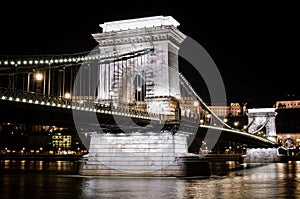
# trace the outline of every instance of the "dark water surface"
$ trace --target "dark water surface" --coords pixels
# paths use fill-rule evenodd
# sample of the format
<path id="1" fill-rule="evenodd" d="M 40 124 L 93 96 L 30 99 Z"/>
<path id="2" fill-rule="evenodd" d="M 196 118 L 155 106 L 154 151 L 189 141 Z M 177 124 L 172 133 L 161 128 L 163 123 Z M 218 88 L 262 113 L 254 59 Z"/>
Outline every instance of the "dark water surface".
<path id="1" fill-rule="evenodd" d="M 85 177 L 78 175 L 78 170 L 79 162 L 65 161 L 56 161 L 52 162 L 40 161 L 24 161 L 0 160 L 0 199 L 13 199 L 22 198 L 27 199 L 40 198 L 44 199 L 49 198 L 53 199 L 64 198 L 68 199 L 85 198 L 93 199 L 110 198 L 116 199 L 120 198 L 124 199 L 131 198 L 139 199 L 150 198 L 157 199 L 162 198 L 166 199 L 171 198 L 176 198 L 180 199 L 185 198 L 228 198 L 232 199 L 239 198 L 247 199 L 260 198 L 300 198 L 300 162 L 278 163 L 273 163 L 262 166 L 227 172 L 225 175 L 213 175 L 208 178 L 151 178 Z"/>

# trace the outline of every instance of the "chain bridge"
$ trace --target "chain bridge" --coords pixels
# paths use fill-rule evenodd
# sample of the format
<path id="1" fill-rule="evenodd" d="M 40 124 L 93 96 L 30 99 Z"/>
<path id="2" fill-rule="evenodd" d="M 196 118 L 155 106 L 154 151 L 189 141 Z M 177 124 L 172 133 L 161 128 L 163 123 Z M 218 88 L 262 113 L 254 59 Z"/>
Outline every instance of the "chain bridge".
<path id="1" fill-rule="evenodd" d="M 86 146 L 90 149 L 89 159 L 81 173 L 88 175 L 114 175 L 134 172 L 136 174 L 155 171 L 155 175 L 181 175 L 180 164 L 174 161 L 174 157 L 213 151 L 223 143 L 233 142 L 241 146 L 266 148 L 278 146 L 273 136 L 271 140 L 266 134 L 258 135 L 252 124 L 250 132 L 247 128 L 239 129 L 231 126 L 213 112 L 197 93 L 187 78 L 178 70 L 178 51 L 186 36 L 176 28 L 180 24 L 171 17 L 156 16 L 145 18 L 102 23 L 102 32 L 93 34 L 94 39 L 100 44 L 93 51 L 72 54 L 27 56 L 0 56 L 0 101 L 1 113 L 0 118 L 2 122 L 50 125 L 76 128 Z M 145 158 L 142 165 L 135 164 Z M 127 158 L 126 162 L 122 162 L 122 156 Z"/>

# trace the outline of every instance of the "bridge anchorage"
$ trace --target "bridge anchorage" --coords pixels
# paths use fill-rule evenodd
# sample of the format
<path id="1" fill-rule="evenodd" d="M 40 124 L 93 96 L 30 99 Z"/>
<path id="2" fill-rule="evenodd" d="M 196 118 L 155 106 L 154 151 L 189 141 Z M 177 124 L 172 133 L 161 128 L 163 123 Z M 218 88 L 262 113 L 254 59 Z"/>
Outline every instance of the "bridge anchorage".
<path id="1" fill-rule="evenodd" d="M 243 147 L 252 148 L 271 148 L 276 147 L 275 131 L 268 131 L 267 137 L 258 134 L 253 131 L 256 116 L 249 112 L 249 127 L 242 130 L 230 126 L 210 109 L 193 88 L 187 79 L 179 72 L 178 63 L 178 52 L 181 44 L 187 37 L 177 29 L 179 23 L 172 17 L 157 16 L 151 17 L 102 23 L 101 25 L 103 32 L 92 35 L 100 45 L 90 52 L 66 55 L 36 57 L 4 58 L 0 60 L 1 79 L 0 104 L 2 109 L 6 116 L 0 119 L 18 122 L 38 122 L 44 125 L 59 125 L 69 127 L 75 127 L 82 141 L 89 150 L 87 161 L 81 166 L 80 173 L 84 175 L 175 176 L 209 175 L 209 160 L 229 158 L 239 160 L 242 155 L 247 155 Z M 268 130 L 272 125 L 274 112 L 270 119 L 255 130 L 261 130 L 266 124 Z M 26 118 L 26 113 L 35 113 L 36 118 Z M 18 118 L 14 117 L 21 110 L 25 113 Z M 272 161 L 278 157 L 272 156 Z"/>

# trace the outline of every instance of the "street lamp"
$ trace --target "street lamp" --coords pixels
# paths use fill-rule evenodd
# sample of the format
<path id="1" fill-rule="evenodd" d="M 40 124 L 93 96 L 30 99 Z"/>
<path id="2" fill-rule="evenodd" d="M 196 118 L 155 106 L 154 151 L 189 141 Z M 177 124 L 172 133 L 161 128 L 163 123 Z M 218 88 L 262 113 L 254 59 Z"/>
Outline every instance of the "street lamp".
<path id="1" fill-rule="evenodd" d="M 36 81 L 36 92 L 39 93 L 40 93 L 41 89 L 41 82 L 43 79 L 44 78 L 42 73 L 38 72 L 34 74 L 34 77 Z"/>
<path id="2" fill-rule="evenodd" d="M 64 97 L 67 99 L 70 99 L 71 98 L 71 94 L 69 93 L 65 93 Z"/>
<path id="3" fill-rule="evenodd" d="M 211 114 L 207 114 L 206 116 L 207 120 L 207 123 L 210 124 L 211 116 Z"/>
<path id="4" fill-rule="evenodd" d="M 140 110 L 141 102 L 140 105 L 139 104 L 139 100 L 140 102 L 142 98 L 140 96 L 141 93 L 139 93 L 143 90 L 142 89 L 139 85 L 139 87 L 137 87 L 137 105 L 139 112 Z"/>
<path id="5" fill-rule="evenodd" d="M 200 123 L 201 125 L 205 122 L 204 121 L 203 119 L 200 119 Z"/>
<path id="6" fill-rule="evenodd" d="M 235 128 L 236 126 L 236 129 L 239 124 L 239 122 L 237 121 L 235 121 L 234 124 Z"/>
<path id="7" fill-rule="evenodd" d="M 43 80 L 43 74 L 41 73 L 37 73 L 35 74 L 35 78 L 38 82 L 39 81 Z"/>

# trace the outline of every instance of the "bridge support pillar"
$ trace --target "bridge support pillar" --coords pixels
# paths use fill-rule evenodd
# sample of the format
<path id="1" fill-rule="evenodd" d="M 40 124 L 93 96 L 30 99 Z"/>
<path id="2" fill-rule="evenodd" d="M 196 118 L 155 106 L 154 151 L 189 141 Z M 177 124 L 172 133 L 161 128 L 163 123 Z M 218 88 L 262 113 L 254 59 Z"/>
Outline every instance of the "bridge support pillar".
<path id="1" fill-rule="evenodd" d="M 133 133 L 130 135 L 126 134 L 120 135 L 122 134 L 95 134 L 91 136 L 89 155 L 87 162 L 81 165 L 80 172 L 81 175 L 94 176 L 186 176 L 186 166 L 188 165 L 183 162 L 187 159 L 182 155 L 187 153 L 188 148 L 187 143 L 187 137 L 184 135 L 174 135 L 164 132 L 166 133 L 154 134 L 146 133 L 148 134 Z"/>
<path id="2" fill-rule="evenodd" d="M 277 148 L 249 148 L 248 147 L 246 156 L 247 155 L 244 160 L 244 163 L 265 163 L 278 162 L 281 160 L 279 154 L 278 156 Z"/>
<path id="3" fill-rule="evenodd" d="M 274 108 L 259 108 L 257 109 L 248 109 L 248 114 L 247 112 L 248 120 L 248 125 L 249 123 L 248 131 L 249 133 L 254 134 L 264 130 L 265 128 L 266 138 L 274 142 L 276 142 L 277 138 L 276 133 L 276 129 L 275 118 L 277 114 L 277 113 Z"/>

